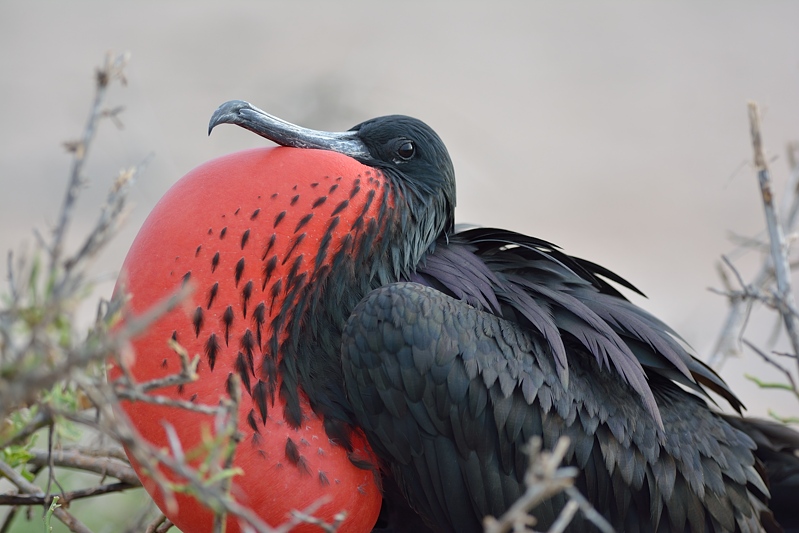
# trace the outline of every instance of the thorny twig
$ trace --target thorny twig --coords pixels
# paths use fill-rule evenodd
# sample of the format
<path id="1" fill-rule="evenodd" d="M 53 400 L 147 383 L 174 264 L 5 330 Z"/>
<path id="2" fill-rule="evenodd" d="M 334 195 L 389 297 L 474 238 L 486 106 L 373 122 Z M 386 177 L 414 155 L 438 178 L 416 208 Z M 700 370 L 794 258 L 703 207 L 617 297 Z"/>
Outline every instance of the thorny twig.
<path id="1" fill-rule="evenodd" d="M 83 168 L 100 119 L 116 120 L 121 109 L 104 110 L 104 101 L 110 82 L 123 81 L 128 55 L 115 56 L 108 56 L 96 79 L 96 92 L 81 140 L 66 144 L 74 158 L 62 207 L 50 242 L 37 232 L 39 244 L 49 257 L 49 267 L 41 278 L 39 262 L 7 255 L 9 295 L 7 308 L 0 308 L 0 458 L 9 449 L 14 466 L 0 459 L 0 473 L 17 491 L 0 495 L 0 505 L 11 506 L 0 526 L 2 533 L 9 530 L 20 506 L 42 505 L 45 513 L 54 496 L 30 482 L 18 471 L 21 467 L 33 476 L 46 469 L 49 483 L 58 486 L 60 503 L 141 486 L 119 444 L 101 449 L 62 445 L 58 429 L 70 422 L 90 434 L 109 436 L 123 445 L 165 497 L 167 504 L 174 504 L 173 489 L 179 488 L 205 502 L 215 514 L 215 531 L 223 531 L 227 516 L 235 517 L 244 529 L 264 533 L 285 532 L 303 522 L 311 521 L 332 532 L 337 527 L 311 517 L 321 503 L 316 503 L 274 529 L 230 496 L 235 448 L 238 441 L 238 407 L 241 386 L 232 387 L 233 397 L 222 399 L 217 406 L 179 402 L 156 391 L 196 380 L 197 357 L 192 358 L 175 342 L 172 347 L 182 359 L 179 373 L 139 384 L 129 374 L 125 360 L 129 341 L 192 292 L 189 284 L 139 316 L 126 315 L 124 287 L 108 303 L 100 302 L 95 326 L 83 342 L 75 342 L 71 319 L 75 303 L 85 295 L 88 263 L 107 243 L 123 219 L 129 185 L 142 166 L 121 172 L 112 186 L 96 224 L 74 254 L 65 258 L 65 241 L 83 180 Z M 180 442 L 172 442 L 171 452 L 155 447 L 135 431 L 118 406 L 120 401 L 149 401 L 209 415 L 213 423 L 209 437 L 202 444 L 201 467 L 195 468 L 184 461 Z M 101 481 L 91 487 L 66 491 L 59 486 L 54 468 L 69 468 L 97 474 Z M 88 528 L 62 507 L 56 507 L 51 513 L 75 533 L 90 533 Z M 107 383 L 99 364 L 113 358 L 123 374 L 114 383 Z M 48 429 L 47 450 L 31 448 L 40 429 Z M 167 520 L 160 520 L 148 526 L 148 531 L 165 532 L 173 525 Z M 106 476 L 117 478 L 119 483 L 103 483 Z M 110 328 L 121 313 L 123 321 Z"/>
<path id="2" fill-rule="evenodd" d="M 34 484 L 29 482 L 21 475 L 4 462 L 0 460 L 0 473 L 15 485 L 21 492 L 42 498 L 46 497 L 44 493 L 39 487 Z M 53 514 L 72 531 L 75 533 L 92 533 L 87 527 L 61 507 L 55 509 Z M 49 505 L 52 500 L 52 495 L 47 500 L 46 504 Z"/>
<path id="3" fill-rule="evenodd" d="M 96 456 L 91 456 L 80 450 L 67 448 L 56 450 L 51 453 L 45 450 L 34 449 L 29 451 L 32 457 L 27 464 L 39 466 L 53 466 L 76 469 L 101 475 L 113 477 L 132 486 L 139 486 L 140 483 L 135 473 L 127 461 L 109 457 L 113 452 L 102 450 L 95 450 Z"/>
<path id="4" fill-rule="evenodd" d="M 120 492 L 131 488 L 140 487 L 140 483 L 137 480 L 137 484 L 133 484 L 121 482 L 99 485 L 87 488 L 64 492 L 57 495 L 60 503 L 67 504 L 75 500 L 93 497 L 116 492 Z M 16 495 L 0 494 L 0 505 L 28 506 L 33 505 L 49 505 L 52 500 L 53 496 L 42 493 L 41 495 Z"/>
<path id="5" fill-rule="evenodd" d="M 63 202 L 58 221 L 54 229 L 53 240 L 50 250 L 50 269 L 52 273 L 56 271 L 63 252 L 64 238 L 71 221 L 74 207 L 80 188 L 83 183 L 83 168 L 99 122 L 103 118 L 109 116 L 103 108 L 107 90 L 110 84 L 115 81 L 119 81 L 126 85 L 124 70 L 129 60 L 129 54 L 122 54 L 114 57 L 109 53 L 106 57 L 104 65 L 96 71 L 96 84 L 95 95 L 83 134 L 79 141 L 67 143 L 67 149 L 73 153 L 73 161 L 67 191 Z"/>
<path id="6" fill-rule="evenodd" d="M 74 343 L 71 318 L 74 307 L 86 292 L 86 265 L 100 250 L 120 225 L 127 198 L 127 186 L 135 172 L 129 171 L 120 176 L 112 188 L 97 224 L 78 252 L 64 260 L 64 243 L 83 181 L 83 170 L 88 152 L 100 120 L 118 113 L 104 111 L 103 106 L 109 84 L 113 81 L 124 81 L 123 69 L 128 55 L 115 56 L 108 55 L 104 65 L 97 71 L 95 96 L 81 140 L 66 145 L 74 155 L 69 181 L 57 223 L 49 244 L 37 233 L 40 245 L 49 255 L 49 267 L 42 277 L 36 254 L 30 263 L 23 257 L 16 260 L 10 252 L 7 259 L 9 292 L 6 308 L 0 309 L 0 422 L 0 445 L 18 463 L 21 457 L 27 457 L 26 467 L 34 475 L 43 469 L 47 470 L 47 488 L 43 491 L 19 474 L 6 462 L 2 462 L 2 475 L 25 495 L 17 495 L 28 503 L 36 501 L 47 507 L 52 500 L 50 489 L 54 484 L 62 494 L 84 497 L 138 485 L 138 481 L 112 488 L 104 486 L 65 492 L 54 475 L 56 431 L 53 406 L 70 396 L 70 377 L 75 369 L 83 371 L 91 364 L 102 360 L 130 338 L 131 331 L 114 336 L 107 334 L 107 321 L 98 320 L 96 335 L 81 343 Z M 51 512 L 72 531 L 83 532 L 89 529 L 60 506 Z M 34 453 L 27 450 L 38 430 L 47 427 L 47 451 Z M 73 409 L 86 409 L 92 406 L 82 403 L 80 395 L 72 395 Z M 15 513 L 12 509 L 3 522 L 2 529 L 7 530 Z"/>
<path id="7" fill-rule="evenodd" d="M 739 289 L 734 288 L 724 269 L 719 266 L 719 273 L 726 290 L 720 292 L 729 298 L 730 308 L 715 347 L 708 360 L 709 365 L 719 368 L 727 357 L 738 353 L 742 335 L 753 304 L 758 301 L 778 310 L 795 351 L 799 335 L 795 305 L 790 287 L 790 271 L 791 265 L 788 261 L 788 244 L 782 233 L 793 231 L 799 218 L 799 167 L 796 163 L 795 153 L 799 150 L 799 144 L 790 144 L 787 149 L 791 177 L 785 187 L 785 194 L 780 211 L 783 215 L 779 218 L 774 204 L 769 173 L 763 148 L 759 114 L 756 104 L 749 104 L 749 112 L 754 158 L 767 222 L 769 242 L 761 245 L 771 253 L 765 255 L 759 269 L 750 282 L 746 283 L 727 257 L 722 257 L 727 269 L 737 277 Z M 776 282 L 776 290 L 769 287 Z"/>
<path id="8" fill-rule="evenodd" d="M 758 177 L 764 208 L 770 243 L 771 259 L 775 274 L 777 287 L 776 296 L 776 301 L 795 354 L 799 354 L 799 323 L 793 310 L 796 308 L 794 296 L 791 289 L 790 270 L 787 257 L 788 253 L 782 227 L 778 218 L 773 199 L 770 174 L 763 153 L 759 109 L 756 103 L 750 102 L 748 106 L 755 165 L 758 173 Z"/>
<path id="9" fill-rule="evenodd" d="M 144 533 L 163 533 L 172 527 L 172 523 L 167 519 L 165 515 L 159 514 L 147 527 Z"/>
<path id="10" fill-rule="evenodd" d="M 524 494 L 499 518 L 488 516 L 483 521 L 484 533 L 531 532 L 536 522 L 534 508 L 543 502 L 564 491 L 569 495 L 570 499 L 549 532 L 557 532 L 565 530 L 578 510 L 582 511 L 586 519 L 590 521 L 603 533 L 613 533 L 613 529 L 608 523 L 573 486 L 577 471 L 575 467 L 562 467 L 561 463 L 571 443 L 567 437 L 561 437 L 552 451 L 541 451 L 542 442 L 540 437 L 534 437 L 528 445 L 530 461 L 525 477 L 527 488 Z"/>
<path id="11" fill-rule="evenodd" d="M 795 396 L 799 397 L 799 388 L 790 371 L 759 348 L 747 340 L 743 339 L 744 344 L 751 349 L 763 359 L 768 364 L 774 367 L 778 370 L 785 376 L 788 383 L 786 386 L 779 388 L 786 388 L 792 391 Z M 791 354 L 780 354 L 792 358 L 796 357 Z M 766 387 L 768 384 L 759 383 L 762 387 Z M 751 376 L 750 379 L 755 380 Z"/>

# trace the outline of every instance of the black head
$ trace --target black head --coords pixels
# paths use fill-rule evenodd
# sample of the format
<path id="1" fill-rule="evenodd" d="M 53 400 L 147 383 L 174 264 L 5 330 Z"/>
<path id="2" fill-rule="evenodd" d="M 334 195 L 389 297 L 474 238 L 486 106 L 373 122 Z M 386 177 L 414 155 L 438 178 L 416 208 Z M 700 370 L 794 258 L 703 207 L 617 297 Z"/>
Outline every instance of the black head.
<path id="1" fill-rule="evenodd" d="M 360 162 L 383 170 L 406 182 L 423 197 L 443 193 L 449 205 L 450 209 L 454 209 L 456 198 L 454 168 L 446 147 L 438 135 L 426 124 L 418 119 L 401 115 L 391 115 L 368 120 L 354 127 L 349 131 L 356 132 L 368 151 L 369 156 L 362 158 L 356 157 Z"/>
<path id="2" fill-rule="evenodd" d="M 284 146 L 330 150 L 349 156 L 366 165 L 379 169 L 394 179 L 407 196 L 411 209 L 422 211 L 424 207 L 434 207 L 442 224 L 438 231 L 448 232 L 452 230 L 456 193 L 454 170 L 451 159 L 442 140 L 432 129 L 420 120 L 400 115 L 385 116 L 365 121 L 346 132 L 323 132 L 300 127 L 268 114 L 244 101 L 230 101 L 220 106 L 213 115 L 209 125 L 209 133 L 217 125 L 223 123 L 236 124 Z"/>

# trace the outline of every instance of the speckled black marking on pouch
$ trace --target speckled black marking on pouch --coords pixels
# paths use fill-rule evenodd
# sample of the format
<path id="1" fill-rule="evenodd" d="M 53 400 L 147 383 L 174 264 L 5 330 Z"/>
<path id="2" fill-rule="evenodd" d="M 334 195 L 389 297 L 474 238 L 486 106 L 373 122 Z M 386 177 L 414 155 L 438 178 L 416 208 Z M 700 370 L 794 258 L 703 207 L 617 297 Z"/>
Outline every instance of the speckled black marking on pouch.
<path id="1" fill-rule="evenodd" d="M 314 201 L 312 205 L 312 209 L 314 209 L 322 205 L 326 202 L 327 198 L 327 196 L 323 196 L 318 198 Z"/>
<path id="2" fill-rule="evenodd" d="M 253 313 L 252 319 L 255 325 L 256 331 L 256 335 L 257 345 L 260 346 L 262 341 L 262 328 L 265 321 L 265 302 L 261 301 L 256 307 Z"/>
<path id="3" fill-rule="evenodd" d="M 168 366 L 168 361 L 165 357 L 162 361 L 161 366 L 163 368 L 167 368 Z"/>
<path id="4" fill-rule="evenodd" d="M 339 186 L 338 182 L 329 188 L 329 190 L 328 194 L 332 194 Z M 339 179 L 341 178 L 337 178 L 337 180 Z"/>
<path id="5" fill-rule="evenodd" d="M 304 474 L 311 475 L 311 472 L 306 460 L 303 456 L 300 456 L 297 466 Z"/>
<path id="6" fill-rule="evenodd" d="M 258 208 L 251 214 L 250 219 L 251 220 L 255 220 L 260 212 L 260 208 Z"/>
<path id="7" fill-rule="evenodd" d="M 246 318 L 247 316 L 247 307 L 253 291 L 253 281 L 249 280 L 245 285 L 242 290 L 242 307 L 243 317 Z"/>
<path id="8" fill-rule="evenodd" d="M 347 208 L 349 204 L 349 200 L 344 200 L 338 204 L 331 214 L 331 217 L 335 217 L 337 215 L 342 211 Z"/>
<path id="9" fill-rule="evenodd" d="M 299 452 L 297 446 L 290 437 L 288 437 L 285 449 L 286 458 L 293 464 L 302 470 L 309 474 L 310 474 L 305 460 Z"/>
<path id="10" fill-rule="evenodd" d="M 191 277 L 191 271 L 189 271 L 185 273 L 182 279 L 182 285 L 185 286 L 189 281 Z"/>
<path id="11" fill-rule="evenodd" d="M 299 460 L 300 456 L 299 451 L 297 446 L 292 439 L 288 436 L 285 448 L 285 453 L 286 457 L 291 463 L 296 465 Z"/>
<path id="12" fill-rule="evenodd" d="M 266 380 L 268 395 L 274 406 L 275 395 L 277 383 L 277 369 L 275 359 L 273 355 L 265 355 L 262 360 L 261 373 L 261 378 Z"/>
<path id="13" fill-rule="evenodd" d="M 331 269 L 330 265 L 324 264 L 326 265 L 322 265 L 314 270 L 312 280 L 312 284 L 319 280 L 323 280 L 327 279 L 328 274 L 330 273 Z M 314 307 L 318 300 L 319 299 L 314 299 Z M 313 314 L 309 316 L 314 316 Z"/>
<path id="14" fill-rule="evenodd" d="M 171 336 L 171 339 L 176 342 L 177 342 L 178 335 L 176 330 L 173 330 L 173 332 Z"/>
<path id="15" fill-rule="evenodd" d="M 247 416 L 247 420 L 248 424 L 251 428 L 251 429 L 257 433 L 259 432 L 256 419 L 255 417 L 255 413 L 253 409 L 251 409 L 248 414 Z"/>
<path id="16" fill-rule="evenodd" d="M 211 262 L 211 273 L 214 273 L 219 263 L 220 259 L 220 253 L 217 251 L 214 255 Z"/>
<path id="17" fill-rule="evenodd" d="M 300 197 L 299 193 L 298 195 L 293 196 L 290 202 L 290 206 L 294 206 L 296 204 Z"/>
<path id="18" fill-rule="evenodd" d="M 266 424 L 267 414 L 267 385 L 263 380 L 259 379 L 254 388 L 252 396 L 261 417 L 262 423 Z"/>
<path id="19" fill-rule="evenodd" d="M 228 396 L 233 397 L 235 392 L 234 387 L 233 373 L 229 373 L 227 378 L 225 387 L 227 392 Z"/>
<path id="20" fill-rule="evenodd" d="M 209 293 L 207 305 L 206 309 L 210 309 L 218 293 L 219 285 L 218 281 L 217 283 L 216 281 L 209 291 Z"/>
<path id="21" fill-rule="evenodd" d="M 229 336 L 230 328 L 233 322 L 234 318 L 234 312 L 230 304 L 226 309 L 223 315 L 222 319 L 225 326 L 225 338 L 226 346 L 229 346 Z"/>
<path id="22" fill-rule="evenodd" d="M 223 240 L 225 236 L 227 231 L 227 227 L 224 227 L 220 232 L 220 237 L 219 235 L 220 241 L 222 238 Z"/>
<path id="23" fill-rule="evenodd" d="M 239 209 L 238 207 L 234 213 L 234 215 L 238 215 L 238 212 L 239 214 L 241 208 L 239 206 Z"/>
<path id="24" fill-rule="evenodd" d="M 274 246 L 277 238 L 277 234 L 273 233 L 264 249 L 261 259 L 263 261 L 269 253 Z"/>
<path id="25" fill-rule="evenodd" d="M 375 467 L 372 462 L 368 460 L 358 456 L 351 452 L 347 454 L 347 456 L 349 461 L 357 468 L 364 470 L 371 470 Z"/>
<path id="26" fill-rule="evenodd" d="M 208 235 L 212 235 L 213 231 L 213 229 L 211 228 L 209 228 L 207 233 Z"/>
<path id="27" fill-rule="evenodd" d="M 334 272 L 340 271 L 341 268 L 344 268 L 344 263 L 348 260 L 354 245 L 354 240 L 351 233 L 347 233 L 342 240 L 340 251 L 333 256 L 333 262 L 331 266 L 331 271 Z"/>
<path id="28" fill-rule="evenodd" d="M 353 199 L 360 191 L 361 188 L 359 184 L 360 180 L 355 180 L 354 185 L 350 193 L 349 198 L 349 199 Z"/>
<path id="29" fill-rule="evenodd" d="M 368 193 L 367 194 L 367 199 L 365 203 L 364 207 L 362 211 L 362 216 L 366 215 L 371 207 L 372 204 L 376 195 L 376 191 L 374 189 L 370 189 Z"/>
<path id="30" fill-rule="evenodd" d="M 340 222 L 340 217 L 334 217 L 329 223 L 324 235 L 319 244 L 319 251 L 317 254 L 315 264 L 315 273 L 319 271 L 327 255 L 328 249 L 333 238 L 333 234 Z"/>
<path id="31" fill-rule="evenodd" d="M 302 233 L 294 239 L 294 241 L 291 246 L 289 250 L 283 259 L 281 265 L 285 265 L 297 247 L 306 237 L 306 233 Z"/>
<path id="32" fill-rule="evenodd" d="M 241 249 L 243 250 L 249 238 L 250 233 L 250 229 L 248 229 L 242 234 L 241 243 Z"/>
<path id="33" fill-rule="evenodd" d="M 184 394 L 185 387 L 184 384 L 181 384 L 177 386 L 177 391 L 180 395 Z"/>
<path id="34" fill-rule="evenodd" d="M 245 264 L 245 259 L 243 256 L 237 263 L 235 269 L 235 285 L 237 288 L 242 276 Z"/>
<path id="35" fill-rule="evenodd" d="M 318 187 L 319 183 L 317 182 L 315 182 L 310 184 L 311 187 L 314 188 Z"/>
<path id="36" fill-rule="evenodd" d="M 196 337 L 198 337 L 203 324 L 203 312 L 202 307 L 198 306 L 195 311 L 193 317 L 192 321 Z"/>
<path id="37" fill-rule="evenodd" d="M 203 245 L 198 245 L 195 252 L 195 258 L 198 257 L 199 254 L 201 250 L 202 246 Z"/>
<path id="38" fill-rule="evenodd" d="M 270 281 L 272 274 L 277 266 L 278 258 L 275 254 L 264 264 L 263 271 L 264 277 L 262 285 L 262 290 L 265 290 L 266 285 Z"/>
<path id="39" fill-rule="evenodd" d="M 215 333 L 212 333 L 209 337 L 205 345 L 205 352 L 208 362 L 209 368 L 213 371 L 218 353 L 219 353 L 220 347 Z"/>
<path id="40" fill-rule="evenodd" d="M 294 233 L 296 233 L 301 229 L 313 218 L 314 214 L 312 213 L 308 213 L 307 215 L 303 216 L 303 217 L 298 223 L 294 230 Z"/>
<path id="41" fill-rule="evenodd" d="M 297 276 L 302 264 L 304 258 L 304 254 L 300 254 L 294 261 L 287 277 L 286 292 L 293 288 L 294 284 L 298 282 L 299 279 L 304 279 L 305 274 L 304 272 L 301 276 Z"/>
<path id="42" fill-rule="evenodd" d="M 282 286 L 282 278 L 279 278 L 273 285 L 270 291 L 271 299 L 270 307 L 274 307 L 277 296 L 279 296 Z"/>
<path id="43" fill-rule="evenodd" d="M 287 211 L 283 210 L 285 211 L 282 211 L 276 215 L 275 220 L 273 224 L 273 228 L 275 228 L 275 230 L 285 217 L 287 213 Z"/>
<path id="44" fill-rule="evenodd" d="M 247 392 L 251 395 L 250 378 L 250 373 L 248 369 L 248 364 L 247 364 L 245 355 L 239 351 L 237 355 L 234 367 L 242 382 Z"/>
<path id="45" fill-rule="evenodd" d="M 196 400 L 198 396 L 198 394 L 197 393 L 193 393 L 189 400 L 192 403 L 194 403 Z"/>
<path id="46" fill-rule="evenodd" d="M 278 363 L 278 371 L 283 379 L 282 380 L 279 387 L 279 396 L 284 403 L 283 418 L 290 428 L 296 429 L 299 428 L 302 421 L 302 411 L 299 404 L 299 391 L 297 381 L 296 370 L 287 366 L 285 357 Z"/>
<path id="47" fill-rule="evenodd" d="M 240 347 L 244 352 L 247 357 L 247 360 L 250 371 L 254 376 L 255 374 L 253 360 L 253 355 L 255 347 L 256 347 L 254 338 L 252 333 L 250 329 L 246 329 L 240 341 Z"/>
<path id="48" fill-rule="evenodd" d="M 330 482 L 325 472 L 320 470 L 318 473 L 318 478 L 321 485 L 325 486 L 329 486 Z"/>

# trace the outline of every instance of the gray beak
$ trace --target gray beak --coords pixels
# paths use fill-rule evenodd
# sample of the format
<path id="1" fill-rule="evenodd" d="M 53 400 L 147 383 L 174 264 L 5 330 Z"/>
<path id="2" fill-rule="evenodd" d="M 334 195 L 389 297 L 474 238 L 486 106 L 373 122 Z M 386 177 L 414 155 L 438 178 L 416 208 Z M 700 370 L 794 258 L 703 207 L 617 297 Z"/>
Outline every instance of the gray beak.
<path id="1" fill-rule="evenodd" d="M 210 120 L 208 131 L 209 135 L 216 126 L 223 123 L 235 124 L 251 131 L 280 145 L 289 147 L 319 149 L 337 152 L 362 161 L 371 159 L 368 149 L 359 137 L 357 131 L 337 132 L 328 132 L 309 129 L 298 126 L 271 115 L 244 101 L 238 100 L 232 100 L 221 105 L 213 114 Z"/>

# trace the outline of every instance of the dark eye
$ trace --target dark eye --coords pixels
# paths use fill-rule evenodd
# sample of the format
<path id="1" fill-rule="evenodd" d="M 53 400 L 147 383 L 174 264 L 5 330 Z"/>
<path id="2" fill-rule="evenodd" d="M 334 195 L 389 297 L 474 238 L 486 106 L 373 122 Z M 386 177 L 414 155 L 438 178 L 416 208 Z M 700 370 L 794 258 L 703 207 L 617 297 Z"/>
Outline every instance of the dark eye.
<path id="1" fill-rule="evenodd" d="M 415 146 L 413 142 L 409 141 L 406 141 L 402 143 L 397 151 L 397 153 L 402 159 L 406 160 L 410 160 L 415 154 Z"/>

